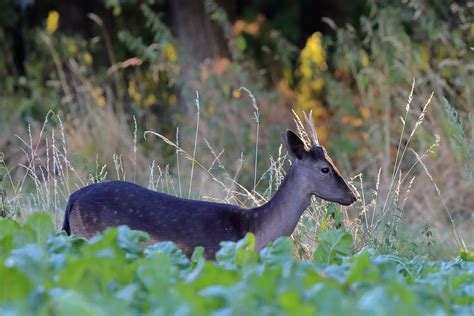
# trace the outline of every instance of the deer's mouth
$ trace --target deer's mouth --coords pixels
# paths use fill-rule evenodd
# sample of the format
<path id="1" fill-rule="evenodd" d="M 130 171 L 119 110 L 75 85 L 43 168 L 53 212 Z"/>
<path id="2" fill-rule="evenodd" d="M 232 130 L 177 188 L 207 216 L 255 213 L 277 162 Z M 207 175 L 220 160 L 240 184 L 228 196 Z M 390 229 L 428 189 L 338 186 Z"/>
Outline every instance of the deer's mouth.
<path id="1" fill-rule="evenodd" d="M 352 198 L 339 202 L 336 202 L 344 206 L 348 206 L 354 203 L 357 199 L 355 197 L 354 195 Z"/>
<path id="2" fill-rule="evenodd" d="M 336 203 L 340 204 L 344 206 L 348 206 L 354 203 L 357 199 L 354 194 L 351 194 L 346 197 L 342 198 L 338 197 L 339 198 L 333 198 L 322 196 L 316 193 L 312 193 L 316 196 L 322 199 L 327 201 Z"/>

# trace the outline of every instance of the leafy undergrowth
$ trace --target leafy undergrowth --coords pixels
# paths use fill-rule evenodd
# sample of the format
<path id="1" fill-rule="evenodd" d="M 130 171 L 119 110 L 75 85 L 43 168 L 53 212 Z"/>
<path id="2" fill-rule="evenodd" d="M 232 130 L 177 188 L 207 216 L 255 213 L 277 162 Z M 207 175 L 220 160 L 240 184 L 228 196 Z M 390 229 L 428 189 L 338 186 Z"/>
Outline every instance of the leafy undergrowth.
<path id="1" fill-rule="evenodd" d="M 362 315 L 441 315 L 448 314 L 471 315 L 474 307 L 474 263 L 460 259 L 449 261 L 433 261 L 423 257 L 410 259 L 389 255 L 382 255 L 371 249 L 364 249 L 355 255 L 343 257 L 351 243 L 342 231 L 334 231 L 320 239 L 321 246 L 315 253 L 315 262 L 298 261 L 293 258 L 291 241 L 286 238 L 279 239 L 259 253 L 253 252 L 254 237 L 249 235 L 238 243 L 225 242 L 215 261 L 206 261 L 202 256 L 202 249 L 197 248 L 191 259 L 186 258 L 172 243 L 166 242 L 144 247 L 143 243 L 148 239 L 147 234 L 122 227 L 112 229 L 88 242 L 82 239 L 54 232 L 49 215 L 36 213 L 29 217 L 26 224 L 22 226 L 11 220 L 0 220 L 0 315 L 7 315 L 223 315 L 332 315 L 339 314 Z"/>

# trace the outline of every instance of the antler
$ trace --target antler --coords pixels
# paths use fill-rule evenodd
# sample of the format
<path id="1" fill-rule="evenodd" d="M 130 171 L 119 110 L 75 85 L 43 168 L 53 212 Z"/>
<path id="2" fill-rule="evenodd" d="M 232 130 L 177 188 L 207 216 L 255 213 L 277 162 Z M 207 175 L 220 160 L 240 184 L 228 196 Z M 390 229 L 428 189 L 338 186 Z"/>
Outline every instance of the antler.
<path id="1" fill-rule="evenodd" d="M 314 125 L 313 119 L 312 110 L 310 110 L 309 115 L 309 117 L 307 116 L 305 112 L 304 113 L 303 111 L 304 119 L 308 127 L 310 128 L 311 132 L 310 136 L 314 146 L 319 146 L 319 142 L 315 126 Z"/>

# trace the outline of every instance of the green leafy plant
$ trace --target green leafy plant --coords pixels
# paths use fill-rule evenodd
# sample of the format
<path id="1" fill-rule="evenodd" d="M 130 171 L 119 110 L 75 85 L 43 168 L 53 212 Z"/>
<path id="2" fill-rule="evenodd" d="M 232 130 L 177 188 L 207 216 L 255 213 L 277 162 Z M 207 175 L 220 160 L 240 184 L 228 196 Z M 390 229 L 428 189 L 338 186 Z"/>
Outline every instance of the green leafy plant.
<path id="1" fill-rule="evenodd" d="M 280 238 L 258 253 L 254 251 L 255 237 L 250 234 L 238 242 L 224 243 L 216 261 L 205 261 L 202 248 L 197 248 L 191 258 L 187 258 L 173 243 L 165 242 L 144 246 L 149 237 L 144 233 L 124 227 L 110 229 L 89 241 L 54 231 L 49 214 L 37 213 L 27 218 L 23 226 L 10 219 L 0 219 L 0 314 L 32 314 L 105 315 L 182 314 L 205 315 L 218 313 L 256 315 L 285 315 L 289 314 L 308 315 L 330 315 L 339 314 L 364 315 L 451 314 L 468 315 L 474 306 L 472 287 L 474 280 L 474 264 L 465 253 L 457 260 L 443 262 L 421 257 L 410 259 L 392 255 L 382 255 L 374 249 L 366 248 L 352 256 L 352 243 L 348 234 L 341 229 L 328 231 L 322 234 L 315 257 L 324 259 L 316 263 L 295 260 L 292 254 L 292 242 L 287 238 Z"/>
<path id="2" fill-rule="evenodd" d="M 314 258 L 315 262 L 328 264 L 337 263 L 341 263 L 344 256 L 348 256 L 352 254 L 353 248 L 353 243 L 352 236 L 342 228 L 338 228 L 340 229 L 326 231 L 321 233 L 318 238 L 319 244 L 314 254 Z"/>

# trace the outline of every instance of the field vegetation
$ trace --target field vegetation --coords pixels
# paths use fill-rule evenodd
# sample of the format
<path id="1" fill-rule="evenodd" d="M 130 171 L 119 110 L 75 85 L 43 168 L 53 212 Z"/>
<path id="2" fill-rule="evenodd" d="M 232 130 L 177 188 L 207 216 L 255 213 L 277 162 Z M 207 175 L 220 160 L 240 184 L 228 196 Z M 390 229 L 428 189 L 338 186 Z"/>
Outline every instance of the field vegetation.
<path id="1" fill-rule="evenodd" d="M 474 190 L 473 44 L 474 32 L 470 3 L 435 1 L 355 1 L 344 21 L 324 17 L 320 26 L 308 29 L 299 24 L 295 12 L 304 6 L 303 2 L 271 5 L 259 0 L 239 11 L 225 2 L 204 1 L 202 16 L 219 35 L 204 29 L 188 38 L 178 30 L 187 29 L 174 10 L 185 14 L 185 8 L 176 8 L 165 1 L 105 1 L 88 12 L 81 28 L 74 29 L 65 12 L 44 1 L 11 1 L 11 6 L 0 3 L 0 221 L 0 314 L 81 315 L 138 314 L 258 314 L 371 314 L 375 315 L 444 314 L 470 315 L 474 308 L 473 224 Z M 69 194 L 89 184 L 115 179 L 131 181 L 149 188 L 181 197 L 230 203 L 248 207 L 264 204 L 274 194 L 292 161 L 280 143 L 280 133 L 290 128 L 308 137 L 300 118 L 303 112 L 313 111 L 319 139 L 359 195 L 358 201 L 348 208 L 314 199 L 290 238 L 281 238 L 259 253 L 253 252 L 254 238 L 251 234 L 237 243 L 224 243 L 215 262 L 204 260 L 200 248 L 188 259 L 170 242 L 144 247 L 148 235 L 122 227 L 111 229 L 90 241 L 58 232 Z M 209 36 L 213 54 L 206 55 L 191 37 Z M 17 46 L 20 37 L 24 47 L 22 59 Z"/>

